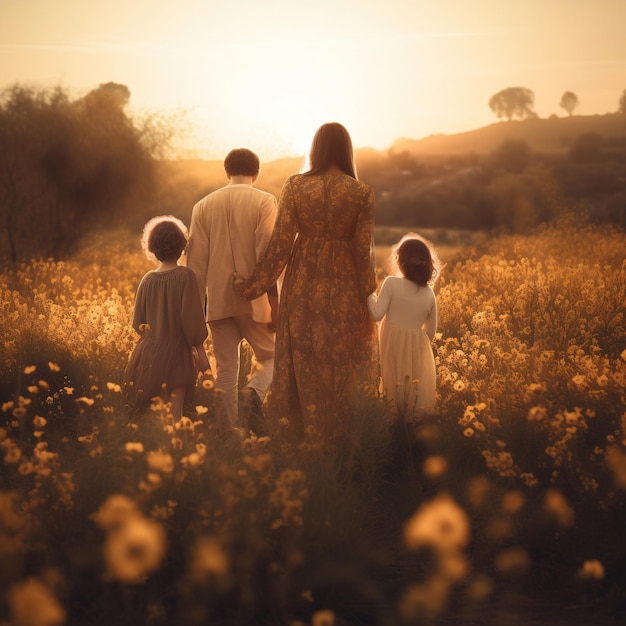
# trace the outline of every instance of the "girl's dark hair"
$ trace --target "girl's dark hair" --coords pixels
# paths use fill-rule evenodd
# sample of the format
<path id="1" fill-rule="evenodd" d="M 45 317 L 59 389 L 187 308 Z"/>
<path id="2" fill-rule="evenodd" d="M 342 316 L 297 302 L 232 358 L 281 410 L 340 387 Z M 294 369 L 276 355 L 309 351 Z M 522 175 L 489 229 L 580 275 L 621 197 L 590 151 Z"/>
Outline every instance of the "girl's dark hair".
<path id="1" fill-rule="evenodd" d="M 334 122 L 324 124 L 318 129 L 313 139 L 309 156 L 310 162 L 310 168 L 305 174 L 320 174 L 334 165 L 346 174 L 357 179 L 356 168 L 354 161 L 353 148 L 351 138 L 345 127 L 338 123 Z"/>
<path id="2" fill-rule="evenodd" d="M 259 157 L 253 152 L 245 148 L 238 148 L 230 151 L 226 157 L 224 163 L 225 172 L 230 176 L 258 176 L 260 165 Z"/>
<path id="3" fill-rule="evenodd" d="M 177 261 L 187 246 L 188 240 L 188 232 L 186 227 L 182 221 L 171 215 L 165 216 L 157 216 L 148 221 L 144 228 L 142 238 L 142 247 L 148 259 L 162 261 Z"/>
<path id="4" fill-rule="evenodd" d="M 392 250 L 392 260 L 404 277 L 423 287 L 428 284 L 434 285 L 441 272 L 442 265 L 431 242 L 416 234 L 410 233 L 404 237 Z"/>

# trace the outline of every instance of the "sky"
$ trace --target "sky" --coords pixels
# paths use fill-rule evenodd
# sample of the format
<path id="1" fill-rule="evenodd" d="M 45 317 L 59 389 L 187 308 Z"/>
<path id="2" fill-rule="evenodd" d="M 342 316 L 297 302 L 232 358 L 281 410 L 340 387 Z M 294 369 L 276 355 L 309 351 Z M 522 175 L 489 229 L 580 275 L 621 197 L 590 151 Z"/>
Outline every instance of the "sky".
<path id="1" fill-rule="evenodd" d="M 398 137 L 421 138 L 434 134 L 452 134 L 476 129 L 498 121 L 488 105 L 489 98 L 502 89 L 521 85 L 535 93 L 535 110 L 540 117 L 567 115 L 558 105 L 564 91 L 573 91 L 581 102 L 575 114 L 588 115 L 615 112 L 626 85 L 626 0 L 226 0 L 0 0 L 0 89 L 18 83 L 46 88 L 61 85 L 77 97 L 108 81 L 125 84 L 131 91 L 130 113 L 161 112 L 174 118 L 183 114 L 188 131 L 182 147 L 188 155 L 221 159 L 232 147 L 249 147 L 265 159 L 304 155 L 318 125 L 334 120 L 347 126 L 356 147 L 389 148 Z"/>

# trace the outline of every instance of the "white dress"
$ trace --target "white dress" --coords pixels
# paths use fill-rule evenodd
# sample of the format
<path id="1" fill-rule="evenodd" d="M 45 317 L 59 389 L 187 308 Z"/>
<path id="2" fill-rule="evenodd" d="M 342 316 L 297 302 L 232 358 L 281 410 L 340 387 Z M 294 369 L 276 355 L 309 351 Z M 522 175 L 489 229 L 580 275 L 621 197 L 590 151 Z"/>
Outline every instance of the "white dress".
<path id="1" fill-rule="evenodd" d="M 388 276 L 384 281 L 378 295 L 372 293 L 368 298 L 368 308 L 373 319 L 382 321 L 380 325 L 380 349 L 383 390 L 400 415 L 409 420 L 421 413 L 433 413 L 435 408 L 436 371 L 432 343 L 437 325 L 437 309 L 436 296 L 430 286 L 420 286 L 404 277 Z"/>

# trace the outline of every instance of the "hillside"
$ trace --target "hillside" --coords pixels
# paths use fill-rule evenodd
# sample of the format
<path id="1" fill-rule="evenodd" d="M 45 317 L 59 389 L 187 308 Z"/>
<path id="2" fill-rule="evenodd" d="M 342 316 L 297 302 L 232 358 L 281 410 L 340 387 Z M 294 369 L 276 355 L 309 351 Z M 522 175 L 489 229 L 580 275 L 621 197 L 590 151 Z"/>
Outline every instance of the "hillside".
<path id="1" fill-rule="evenodd" d="M 549 219 L 555 199 L 547 190 L 558 190 L 560 202 L 568 206 L 587 207 L 598 221 L 624 225 L 626 196 L 624 158 L 626 147 L 626 114 L 608 114 L 503 122 L 455 135 L 435 135 L 421 139 L 399 139 L 387 152 L 362 147 L 355 150 L 359 175 L 374 187 L 377 199 L 376 223 L 386 225 L 419 226 L 423 228 L 445 228 L 483 229 L 532 223 Z M 193 205 L 205 194 L 227 183 L 221 160 L 188 160 L 162 161 L 157 165 L 160 188 L 158 208 L 150 205 L 149 210 L 175 214 L 188 223 Z M 278 196 L 286 179 L 302 168 L 302 158 L 292 157 L 262 163 L 257 186 Z M 490 156 L 508 140 L 523 142 L 530 151 L 504 153 L 494 162 Z M 526 169 L 532 163 L 541 164 L 543 174 L 527 174 Z M 596 136 L 596 141 L 582 142 L 583 148 L 573 156 L 573 147 L 581 147 L 579 137 Z M 136 213 L 138 225 L 148 215 Z M 533 207 L 529 218 L 525 207 Z"/>
<path id="2" fill-rule="evenodd" d="M 415 156 L 449 156 L 463 154 L 488 154 L 507 140 L 525 141 L 535 153 L 563 153 L 569 150 L 577 138 L 585 134 L 594 133 L 604 138 L 626 137 L 626 115 L 616 114 L 581 116 L 501 122 L 467 132 L 451 135 L 439 134 L 420 139 L 403 138 L 396 141 L 392 147 L 395 152 L 406 151 Z M 169 180 L 174 187 L 187 189 L 186 204 L 192 203 L 201 196 L 227 183 L 221 160 L 194 160 L 161 161 L 160 170 L 164 180 Z M 298 157 L 280 159 L 262 164 L 258 184 L 262 188 L 276 194 L 280 193 L 281 187 L 288 176 L 299 171 L 303 160 Z M 362 164 L 385 154 L 370 148 L 358 148 L 356 152 L 357 164 Z"/>
<path id="3" fill-rule="evenodd" d="M 488 126 L 467 132 L 451 135 L 436 134 L 422 139 L 402 138 L 393 143 L 394 151 L 407 151 L 415 155 L 425 156 L 429 155 L 482 154 L 489 153 L 507 140 L 525 141 L 534 152 L 551 153 L 561 153 L 568 150 L 579 136 L 589 133 L 594 133 L 604 138 L 626 137 L 626 115 L 617 113 L 603 115 L 541 118 L 530 119 L 522 121 L 498 122 Z"/>

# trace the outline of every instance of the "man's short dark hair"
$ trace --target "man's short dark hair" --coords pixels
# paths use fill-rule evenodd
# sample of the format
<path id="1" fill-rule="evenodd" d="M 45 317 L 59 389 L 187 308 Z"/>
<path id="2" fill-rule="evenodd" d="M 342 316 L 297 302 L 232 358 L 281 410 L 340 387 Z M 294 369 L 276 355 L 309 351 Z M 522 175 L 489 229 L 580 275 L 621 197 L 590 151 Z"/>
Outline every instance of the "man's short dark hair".
<path id="1" fill-rule="evenodd" d="M 225 158 L 224 165 L 226 172 L 229 176 L 258 176 L 260 165 L 259 157 L 253 152 L 244 148 L 238 148 L 231 151 Z"/>

